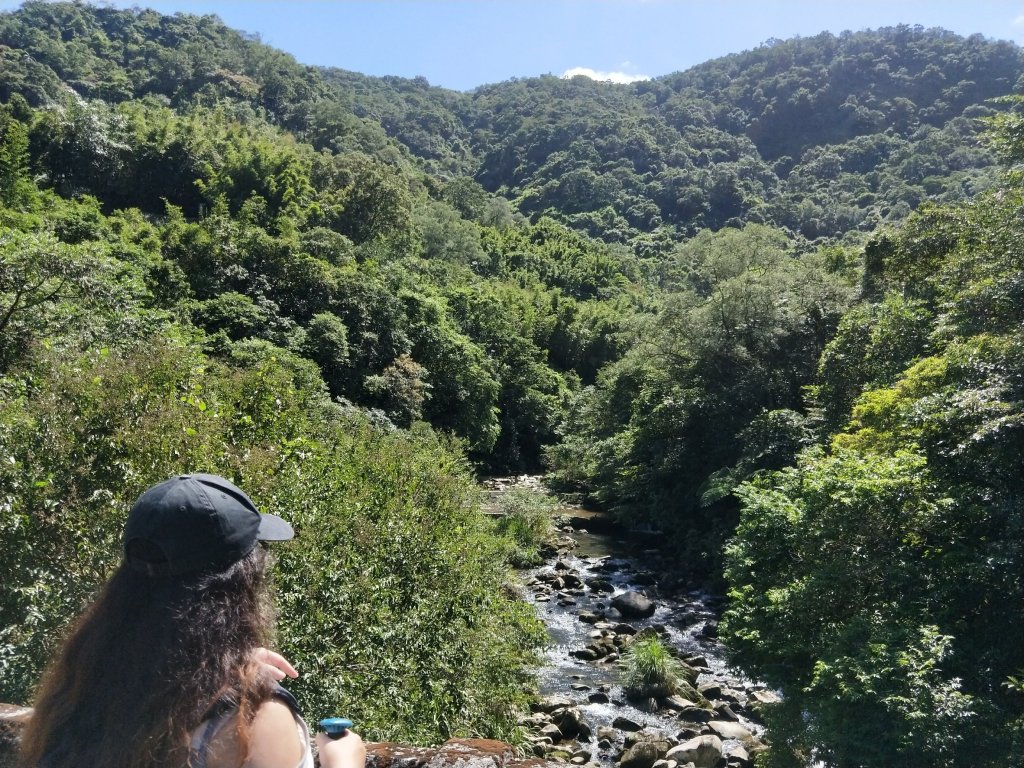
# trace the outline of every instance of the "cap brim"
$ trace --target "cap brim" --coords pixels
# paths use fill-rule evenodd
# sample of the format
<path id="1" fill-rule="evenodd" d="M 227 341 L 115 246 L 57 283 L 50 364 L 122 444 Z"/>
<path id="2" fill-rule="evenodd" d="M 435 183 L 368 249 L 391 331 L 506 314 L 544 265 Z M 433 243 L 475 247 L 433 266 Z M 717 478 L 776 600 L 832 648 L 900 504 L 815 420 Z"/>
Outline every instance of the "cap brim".
<path id="1" fill-rule="evenodd" d="M 291 525 L 283 519 L 275 515 L 266 513 L 262 513 L 260 523 L 257 534 L 257 539 L 264 541 L 285 541 L 294 538 L 294 531 Z"/>

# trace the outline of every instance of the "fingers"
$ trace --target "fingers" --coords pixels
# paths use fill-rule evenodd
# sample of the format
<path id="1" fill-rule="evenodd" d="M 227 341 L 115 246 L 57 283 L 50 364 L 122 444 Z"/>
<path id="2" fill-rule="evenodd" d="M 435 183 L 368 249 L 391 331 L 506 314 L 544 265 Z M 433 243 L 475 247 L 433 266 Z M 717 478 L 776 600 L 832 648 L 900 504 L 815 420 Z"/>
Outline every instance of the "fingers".
<path id="1" fill-rule="evenodd" d="M 322 768 L 363 768 L 366 756 L 366 750 L 360 735 L 348 730 L 345 735 L 338 738 L 332 739 L 322 733 L 316 734 L 316 742 Z"/>
<path id="2" fill-rule="evenodd" d="M 261 663 L 266 671 L 276 681 L 282 681 L 285 677 L 298 678 L 298 671 L 280 654 L 265 648 L 261 647 L 254 650 L 252 655 L 253 659 Z"/>

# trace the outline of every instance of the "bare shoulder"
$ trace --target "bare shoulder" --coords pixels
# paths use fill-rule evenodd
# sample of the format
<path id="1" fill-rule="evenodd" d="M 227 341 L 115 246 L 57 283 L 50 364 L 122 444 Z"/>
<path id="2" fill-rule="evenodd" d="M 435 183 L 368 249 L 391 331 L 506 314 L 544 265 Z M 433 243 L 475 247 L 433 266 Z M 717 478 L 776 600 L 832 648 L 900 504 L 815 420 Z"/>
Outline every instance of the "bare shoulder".
<path id="1" fill-rule="evenodd" d="M 287 705 L 274 699 L 270 699 L 261 705 L 251 726 L 249 740 L 249 755 L 244 764 L 245 768 L 294 768 L 301 762 L 304 752 L 304 746 L 300 741 L 294 717 Z"/>
<path id="2" fill-rule="evenodd" d="M 247 757 L 241 753 L 241 746 L 238 742 L 234 719 L 226 723 L 211 742 L 208 749 L 206 765 L 211 768 L 296 768 L 301 762 L 304 751 L 291 710 L 282 702 L 272 699 L 261 704 L 249 729 L 249 745 Z"/>

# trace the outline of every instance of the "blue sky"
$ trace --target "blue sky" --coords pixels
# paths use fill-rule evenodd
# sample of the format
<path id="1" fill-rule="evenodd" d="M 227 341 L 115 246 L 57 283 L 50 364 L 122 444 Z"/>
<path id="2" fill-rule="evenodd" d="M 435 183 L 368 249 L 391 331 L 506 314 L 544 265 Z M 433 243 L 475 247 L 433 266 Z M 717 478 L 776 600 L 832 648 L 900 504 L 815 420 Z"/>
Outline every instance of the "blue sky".
<path id="1" fill-rule="evenodd" d="M 1024 43 L 1024 0 L 443 0 L 128 0 L 115 0 L 114 6 L 149 6 L 162 12 L 215 13 L 234 28 L 259 34 L 265 42 L 295 55 L 302 63 L 336 66 L 372 75 L 425 76 L 432 84 L 463 90 L 516 77 L 563 73 L 580 68 L 600 73 L 600 78 L 657 76 L 680 70 L 714 57 L 749 49 L 768 39 L 888 26 L 901 23 L 940 26 L 962 34 L 980 33 L 988 37 Z M 21 0 L 0 0 L 0 10 L 15 9 Z"/>

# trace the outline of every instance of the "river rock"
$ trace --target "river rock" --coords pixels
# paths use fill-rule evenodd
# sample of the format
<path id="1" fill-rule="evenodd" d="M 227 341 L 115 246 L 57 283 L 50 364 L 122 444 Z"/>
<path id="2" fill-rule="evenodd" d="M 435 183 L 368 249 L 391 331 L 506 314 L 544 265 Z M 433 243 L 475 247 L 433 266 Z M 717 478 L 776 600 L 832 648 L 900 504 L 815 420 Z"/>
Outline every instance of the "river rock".
<path id="1" fill-rule="evenodd" d="M 747 715 L 756 721 L 760 721 L 764 708 L 780 702 L 781 698 L 772 691 L 764 690 L 751 691 L 750 699 L 748 700 Z"/>
<path id="2" fill-rule="evenodd" d="M 700 636 L 704 638 L 717 638 L 718 632 L 718 620 L 709 619 L 700 631 Z"/>
<path id="3" fill-rule="evenodd" d="M 705 697 L 709 699 L 716 699 L 720 698 L 722 691 L 721 685 L 714 683 L 705 683 L 698 686 L 698 691 Z"/>
<path id="4" fill-rule="evenodd" d="M 676 695 L 672 695 L 662 699 L 661 704 L 664 708 L 676 712 L 697 707 L 696 703 Z"/>
<path id="5" fill-rule="evenodd" d="M 596 578 L 590 578 L 585 581 L 586 586 L 593 592 L 598 593 L 610 593 L 614 592 L 614 587 L 608 579 Z"/>
<path id="6" fill-rule="evenodd" d="M 721 739 L 714 735 L 703 735 L 692 739 L 671 749 L 666 755 L 666 759 L 674 760 L 679 763 L 692 762 L 696 768 L 714 768 L 723 756 L 723 747 Z"/>
<path id="7" fill-rule="evenodd" d="M 550 717 L 548 714 L 541 712 L 537 712 L 519 719 L 518 724 L 526 727 L 539 729 L 550 722 Z"/>
<path id="8" fill-rule="evenodd" d="M 588 624 L 596 624 L 602 620 L 603 616 L 600 614 L 592 612 L 583 611 L 578 614 L 579 621 Z"/>
<path id="9" fill-rule="evenodd" d="M 649 617 L 654 614 L 656 607 L 654 603 L 647 597 L 637 592 L 629 591 L 612 598 L 611 602 L 614 608 L 616 608 L 623 617 L 630 618 L 644 618 Z"/>
<path id="10" fill-rule="evenodd" d="M 781 697 L 777 694 L 768 690 L 756 690 L 751 692 L 751 698 L 755 701 L 751 704 L 766 705 L 776 704 L 781 702 Z"/>
<path id="11" fill-rule="evenodd" d="M 724 702 L 718 702 L 715 706 L 715 711 L 718 715 L 718 719 L 726 721 L 738 722 L 739 718 L 729 704 Z"/>
<path id="12" fill-rule="evenodd" d="M 739 742 L 746 747 L 751 747 L 756 746 L 758 742 L 751 732 L 738 723 L 729 721 L 713 720 L 708 723 L 708 727 L 723 740 L 731 739 Z"/>
<path id="13" fill-rule="evenodd" d="M 550 738 L 553 742 L 557 742 L 563 738 L 563 734 L 558 726 L 552 723 L 549 723 L 540 729 L 540 735 Z"/>
<path id="14" fill-rule="evenodd" d="M 586 661 L 592 661 L 599 658 L 598 652 L 592 647 L 588 647 L 581 649 L 570 651 L 570 656 Z"/>
<path id="15" fill-rule="evenodd" d="M 589 741 L 593 730 L 583 717 L 579 709 L 572 707 L 560 712 L 556 711 L 552 716 L 555 723 L 566 738 L 576 738 L 582 741 Z"/>
<path id="16" fill-rule="evenodd" d="M 575 589 L 581 588 L 583 586 L 583 582 L 577 574 L 573 572 L 563 574 L 562 579 L 563 583 L 566 588 Z"/>
<path id="17" fill-rule="evenodd" d="M 588 702 L 595 704 L 605 704 L 609 702 L 610 698 L 606 692 L 598 691 L 588 695 Z"/>
<path id="18" fill-rule="evenodd" d="M 601 740 L 607 740 L 610 742 L 616 741 L 620 735 L 616 728 L 605 726 L 599 726 L 597 732 L 598 738 Z"/>
<path id="19" fill-rule="evenodd" d="M 734 689 L 728 688 L 723 688 L 720 692 L 719 696 L 715 697 L 725 701 L 731 704 L 736 704 L 742 706 L 745 704 L 746 698 L 744 694 Z"/>
<path id="20" fill-rule="evenodd" d="M 677 743 L 686 742 L 702 734 L 703 729 L 695 725 L 691 726 L 685 726 L 675 734 Z"/>
<path id="21" fill-rule="evenodd" d="M 573 707 L 575 702 L 571 699 L 565 696 L 553 695 L 533 703 L 531 706 L 532 711 L 537 712 L 551 713 L 558 709 L 569 708 Z"/>
<path id="22" fill-rule="evenodd" d="M 678 713 L 678 719 L 683 722 L 688 723 L 706 723 L 711 721 L 715 717 L 716 713 L 707 709 L 702 708 L 698 706 L 694 706 L 685 708 Z"/>
<path id="23" fill-rule="evenodd" d="M 642 725 L 624 716 L 619 715 L 615 718 L 612 724 L 614 728 L 624 731 L 638 731 L 642 729 Z"/>
<path id="24" fill-rule="evenodd" d="M 659 757 L 664 757 L 668 750 L 677 743 L 662 731 L 645 729 L 641 731 L 627 734 L 625 737 L 624 743 L 627 748 L 641 742 L 649 743 L 656 746 L 659 753 Z"/>
<path id="25" fill-rule="evenodd" d="M 611 626 L 611 629 L 618 635 L 631 636 L 637 634 L 637 629 L 633 626 L 627 623 L 620 622 Z"/>
<path id="26" fill-rule="evenodd" d="M 752 768 L 753 761 L 746 749 L 742 746 L 738 746 L 733 749 L 727 757 L 727 764 L 728 768 Z"/>
<path id="27" fill-rule="evenodd" d="M 657 744 L 645 741 L 642 741 L 635 744 L 624 752 L 619 762 L 621 768 L 653 768 L 654 763 L 661 757 Z"/>

